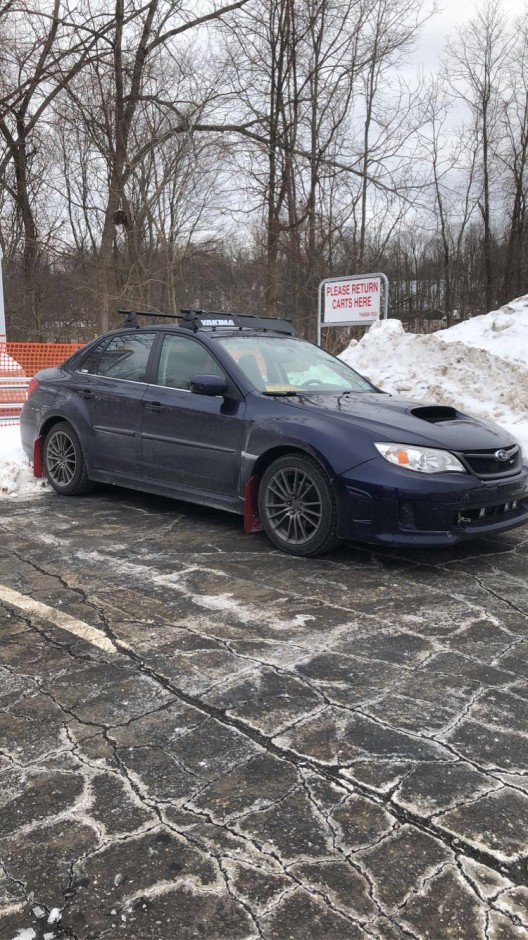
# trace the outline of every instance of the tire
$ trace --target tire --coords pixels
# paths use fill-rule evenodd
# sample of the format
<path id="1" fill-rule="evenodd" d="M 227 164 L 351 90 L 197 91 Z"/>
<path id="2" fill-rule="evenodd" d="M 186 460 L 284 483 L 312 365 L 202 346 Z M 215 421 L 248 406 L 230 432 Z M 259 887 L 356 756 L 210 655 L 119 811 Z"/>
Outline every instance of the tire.
<path id="1" fill-rule="evenodd" d="M 43 456 L 44 470 L 48 481 L 52 487 L 58 494 L 72 496 L 87 493 L 93 489 L 93 485 L 88 476 L 82 448 L 78 436 L 70 424 L 66 421 L 55 424 L 48 432 L 44 441 Z"/>
<path id="2" fill-rule="evenodd" d="M 275 460 L 264 472 L 259 489 L 259 514 L 264 530 L 271 541 L 284 552 L 298 556 L 315 556 L 332 550 L 339 542 L 336 536 L 337 515 L 335 496 L 331 481 L 321 466 L 311 457 L 292 453 Z"/>

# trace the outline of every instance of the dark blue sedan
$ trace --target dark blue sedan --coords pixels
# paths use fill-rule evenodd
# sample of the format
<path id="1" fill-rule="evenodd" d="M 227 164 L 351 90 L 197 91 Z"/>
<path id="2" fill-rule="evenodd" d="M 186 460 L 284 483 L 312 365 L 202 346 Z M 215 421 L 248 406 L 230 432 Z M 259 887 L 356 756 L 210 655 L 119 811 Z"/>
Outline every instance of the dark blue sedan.
<path id="1" fill-rule="evenodd" d="M 187 311 L 176 326 L 168 320 L 140 327 L 135 314 L 129 314 L 127 325 L 90 343 L 60 366 L 37 374 L 21 416 L 22 444 L 34 461 L 35 474 L 45 474 L 56 493 L 69 496 L 87 492 L 96 481 L 142 490 L 242 514 L 247 532 L 263 529 L 276 546 L 293 555 L 315 555 L 329 550 L 342 540 L 409 546 L 449 545 L 466 538 L 503 531 L 528 522 L 528 469 L 517 441 L 504 429 L 447 407 L 397 399 L 379 390 L 352 369 L 318 347 L 295 337 L 289 321 Z"/>

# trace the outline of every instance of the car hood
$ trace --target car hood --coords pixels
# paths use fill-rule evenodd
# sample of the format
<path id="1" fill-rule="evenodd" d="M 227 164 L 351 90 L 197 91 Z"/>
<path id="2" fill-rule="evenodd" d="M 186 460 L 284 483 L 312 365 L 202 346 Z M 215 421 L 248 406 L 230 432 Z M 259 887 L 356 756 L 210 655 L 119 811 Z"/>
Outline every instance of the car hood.
<path id="1" fill-rule="evenodd" d="M 470 416 L 450 407 L 398 398 L 382 393 L 349 393 L 345 394 L 304 395 L 298 399 L 287 399 L 288 405 L 295 409 L 309 410 L 314 413 L 327 412 L 329 417 L 369 432 L 374 439 L 377 435 L 382 440 L 392 440 L 399 443 L 418 444 L 444 448 L 453 451 L 502 448 L 513 444 L 516 440 L 506 430 L 493 423 Z"/>

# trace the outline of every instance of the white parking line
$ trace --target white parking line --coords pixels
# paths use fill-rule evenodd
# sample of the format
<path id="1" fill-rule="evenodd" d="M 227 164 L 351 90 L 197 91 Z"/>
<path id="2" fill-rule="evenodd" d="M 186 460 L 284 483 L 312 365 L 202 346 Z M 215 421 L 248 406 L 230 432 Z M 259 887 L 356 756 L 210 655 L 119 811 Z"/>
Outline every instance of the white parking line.
<path id="1" fill-rule="evenodd" d="M 100 630 L 88 624 L 54 608 L 39 602 L 8 587 L 0 585 L 0 601 L 4 601 L 10 605 L 38 618 L 52 623 L 58 627 L 67 631 L 107 652 L 119 652 L 112 640 Z"/>

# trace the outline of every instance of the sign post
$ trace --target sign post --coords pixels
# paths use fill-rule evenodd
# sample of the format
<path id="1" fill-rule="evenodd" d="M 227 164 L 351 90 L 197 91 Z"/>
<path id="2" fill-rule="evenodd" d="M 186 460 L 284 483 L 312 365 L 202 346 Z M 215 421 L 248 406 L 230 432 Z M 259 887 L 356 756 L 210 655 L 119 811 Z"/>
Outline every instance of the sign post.
<path id="1" fill-rule="evenodd" d="M 318 296 L 317 344 L 321 345 L 321 329 L 332 326 L 370 325 L 381 317 L 386 319 L 388 315 L 388 279 L 384 273 L 337 277 L 324 279 L 319 285 Z"/>

